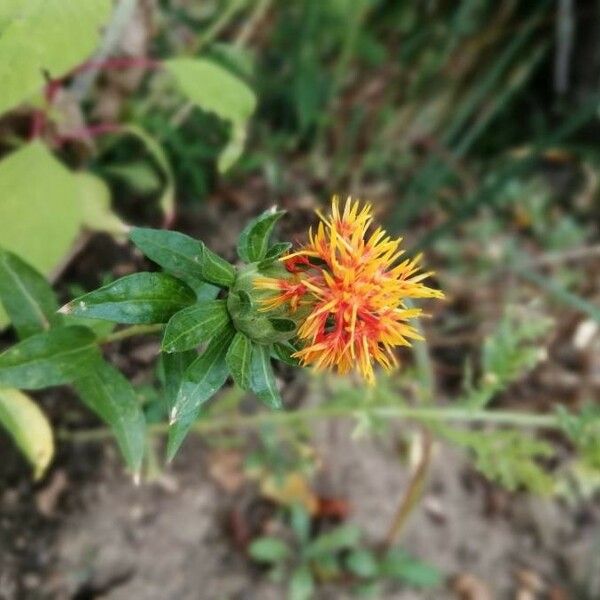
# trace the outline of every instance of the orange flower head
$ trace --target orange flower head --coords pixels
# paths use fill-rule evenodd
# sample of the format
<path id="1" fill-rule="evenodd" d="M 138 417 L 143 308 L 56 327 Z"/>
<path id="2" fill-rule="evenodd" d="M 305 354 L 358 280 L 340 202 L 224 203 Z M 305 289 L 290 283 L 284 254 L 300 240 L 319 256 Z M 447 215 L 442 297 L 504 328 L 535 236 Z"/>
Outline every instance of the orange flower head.
<path id="1" fill-rule="evenodd" d="M 262 301 L 264 310 L 272 310 L 284 305 L 298 317 L 299 325 L 296 334 L 302 348 L 293 355 L 305 366 L 312 365 L 319 369 L 336 369 L 341 375 L 356 369 L 371 385 L 374 381 L 373 363 L 377 362 L 388 371 L 397 365 L 393 347 L 410 345 L 410 339 L 422 339 L 417 330 L 407 322 L 421 314 L 421 309 L 406 307 L 406 300 L 413 298 L 443 298 L 443 292 L 427 287 L 423 282 L 432 272 L 419 273 L 420 255 L 412 259 L 399 260 L 404 252 L 400 247 L 401 239 L 393 239 L 380 227 L 372 227 L 372 206 L 348 198 L 341 212 L 338 198 L 334 196 L 330 215 L 324 216 L 318 212 L 320 222 L 315 233 L 311 227 L 308 244 L 281 259 L 290 275 L 284 278 L 259 277 L 253 282 L 256 288 L 271 291 Z"/>

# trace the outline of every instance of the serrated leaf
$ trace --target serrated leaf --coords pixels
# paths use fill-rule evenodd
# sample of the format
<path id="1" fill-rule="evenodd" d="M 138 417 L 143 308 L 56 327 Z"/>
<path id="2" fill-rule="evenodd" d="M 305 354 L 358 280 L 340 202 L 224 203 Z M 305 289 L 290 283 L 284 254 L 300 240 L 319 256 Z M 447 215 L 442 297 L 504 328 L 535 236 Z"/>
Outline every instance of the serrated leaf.
<path id="1" fill-rule="evenodd" d="M 281 342 L 273 344 L 272 355 L 273 357 L 291 366 L 300 366 L 300 361 L 296 358 L 292 356 L 297 350 L 291 343 L 287 342 Z"/>
<path id="2" fill-rule="evenodd" d="M 316 558 L 322 555 L 334 553 L 343 549 L 352 548 L 359 542 L 361 534 L 360 529 L 353 525 L 341 525 L 329 532 L 322 534 L 307 547 L 306 552 L 308 557 Z"/>
<path id="3" fill-rule="evenodd" d="M 261 261 L 265 258 L 269 244 L 271 233 L 275 224 L 286 212 L 269 209 L 256 218 L 249 222 L 240 235 L 237 248 L 239 257 L 246 262 L 252 262 Z"/>
<path id="4" fill-rule="evenodd" d="M 32 336 L 10 348 L 0 355 L 0 386 L 28 389 L 38 389 L 72 382 L 77 373 L 98 356 L 93 333 L 86 328 L 73 326 L 74 327 L 60 327 Z"/>
<path id="5" fill-rule="evenodd" d="M 81 172 L 73 174 L 76 183 L 82 215 L 82 225 L 92 231 L 100 231 L 115 235 L 125 235 L 129 227 L 112 211 L 110 190 L 104 181 L 91 173 Z"/>
<path id="6" fill-rule="evenodd" d="M 73 385 L 84 403 L 106 423 L 110 426 L 128 466 L 135 474 L 140 472 L 145 446 L 145 419 L 134 390 L 130 383 L 121 373 L 98 356 L 95 362 L 83 370 L 74 381 Z"/>
<path id="7" fill-rule="evenodd" d="M 93 51 L 98 43 L 100 28 L 109 17 L 112 4 L 109 0 L 20 0 L 14 0 L 3 14 L 3 26 L 0 38 L 0 80 L 2 84 L 2 93 L 0 97 L 0 114 L 10 110 L 42 89 L 46 82 L 46 76 L 54 80 L 85 60 Z"/>
<path id="8" fill-rule="evenodd" d="M 253 349 L 253 345 L 250 339 L 241 332 L 236 332 L 226 355 L 226 362 L 230 372 L 235 382 L 241 389 L 246 390 L 250 388 L 251 372 L 251 365 Z"/>
<path id="9" fill-rule="evenodd" d="M 219 334 L 222 329 L 230 323 L 230 319 L 225 300 L 213 300 L 199 303 L 184 309 L 174 314 L 167 324 L 162 343 L 162 348 L 166 353 L 179 352 L 195 348 L 200 344 Z"/>
<path id="10" fill-rule="evenodd" d="M 298 566 L 292 574 L 289 586 L 289 600 L 309 600 L 313 597 L 314 591 L 314 579 L 310 568 L 306 565 Z"/>
<path id="11" fill-rule="evenodd" d="M 250 387 L 260 400 L 272 409 L 281 409 L 283 404 L 277 387 L 270 360 L 270 355 L 271 347 L 266 345 L 256 344 L 253 349 L 252 358 Z"/>
<path id="12" fill-rule="evenodd" d="M 201 257 L 200 268 L 201 275 L 205 281 L 212 283 L 221 287 L 231 287 L 235 281 L 236 275 L 236 269 L 229 263 L 203 245 L 203 249 Z"/>
<path id="13" fill-rule="evenodd" d="M 267 563 L 271 564 L 279 562 L 285 559 L 289 555 L 290 550 L 286 544 L 280 539 L 273 537 L 264 536 L 253 541 L 248 548 L 248 553 L 255 561 Z"/>
<path id="14" fill-rule="evenodd" d="M 44 277 L 17 256 L 0 248 L 0 300 L 20 338 L 24 339 L 36 333 L 46 330 L 60 321 L 60 316 L 56 313 L 58 306 L 54 292 Z"/>
<path id="15" fill-rule="evenodd" d="M 223 151 L 219 159 L 219 172 L 226 172 L 237 160 L 243 151 L 246 135 L 246 125 L 256 106 L 256 97 L 252 90 L 241 80 L 216 63 L 203 59 L 180 58 L 166 61 L 163 63 L 168 72 L 173 76 L 181 92 L 192 102 L 205 111 L 214 113 L 221 118 L 230 122 L 232 126 L 230 141 Z"/>
<path id="16" fill-rule="evenodd" d="M 166 323 L 173 314 L 194 303 L 196 298 L 194 292 L 184 283 L 168 274 L 160 273 L 137 273 L 122 278 L 73 300 L 62 308 L 61 312 L 83 317 L 101 319 L 128 324 L 143 324 Z"/>
<path id="17" fill-rule="evenodd" d="M 168 460 L 172 459 L 180 446 L 192 425 L 198 417 L 203 404 L 212 397 L 225 382 L 229 374 L 225 358 L 235 332 L 233 327 L 228 327 L 224 332 L 211 340 L 206 349 L 187 369 L 176 401 L 170 416 L 171 424 L 168 443 L 167 454 Z"/>
<path id="18" fill-rule="evenodd" d="M 54 455 L 54 443 L 52 429 L 46 417 L 37 404 L 28 396 L 17 389 L 5 388 L 0 388 L 0 422 L 8 432 L 25 457 L 34 468 L 34 479 L 40 479 L 44 474 Z"/>

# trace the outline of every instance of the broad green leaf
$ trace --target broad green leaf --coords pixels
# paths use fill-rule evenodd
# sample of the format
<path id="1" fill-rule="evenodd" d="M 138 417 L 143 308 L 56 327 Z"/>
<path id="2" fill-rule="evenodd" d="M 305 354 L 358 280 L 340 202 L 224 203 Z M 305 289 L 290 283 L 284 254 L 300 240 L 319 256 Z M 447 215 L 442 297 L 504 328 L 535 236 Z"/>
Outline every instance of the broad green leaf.
<path id="1" fill-rule="evenodd" d="M 239 257 L 246 262 L 251 262 L 262 261 L 266 257 L 269 246 L 271 233 L 275 224 L 285 213 L 285 211 L 276 211 L 274 207 L 263 213 L 258 217 L 249 222 L 240 235 L 237 248 Z"/>
<path id="2" fill-rule="evenodd" d="M 165 405 L 169 415 L 175 404 L 178 394 L 185 372 L 198 355 L 196 351 L 183 351 L 185 352 L 162 353 L 161 358 L 162 376 L 161 380 L 163 384 Z"/>
<path id="3" fill-rule="evenodd" d="M 43 276 L 17 256 L 0 248 L 0 301 L 5 308 L 18 335 L 22 339 L 48 329 L 59 322 L 61 316 L 56 313 L 58 306 L 54 292 Z"/>
<path id="4" fill-rule="evenodd" d="M 289 556 L 290 550 L 286 544 L 280 539 L 273 537 L 264 536 L 253 541 L 248 548 L 249 555 L 256 561 L 272 564 L 280 562 Z"/>
<path id="5" fill-rule="evenodd" d="M 309 600 L 313 598 L 314 590 L 314 579 L 311 571 L 308 565 L 303 564 L 296 568 L 291 577 L 289 588 L 289 600 Z"/>
<path id="6" fill-rule="evenodd" d="M 236 269 L 229 263 L 203 245 L 203 247 L 200 264 L 201 276 L 205 280 L 221 287 L 231 287 L 235 281 L 236 275 Z"/>
<path id="7" fill-rule="evenodd" d="M 230 322 L 225 300 L 213 300 L 199 303 L 184 309 L 174 314 L 168 322 L 162 342 L 162 350 L 169 353 L 192 349 L 220 333 L 223 328 Z"/>
<path id="8" fill-rule="evenodd" d="M 85 404 L 110 426 L 128 466 L 135 474 L 140 472 L 145 446 L 145 419 L 133 388 L 128 380 L 117 370 L 98 356 L 94 363 L 85 367 L 73 382 L 74 387 Z"/>
<path id="9" fill-rule="evenodd" d="M 246 125 L 256 106 L 256 97 L 252 90 L 241 80 L 216 63 L 205 59 L 179 58 L 163 62 L 165 67 L 175 80 L 181 92 L 193 103 L 205 111 L 214 113 L 219 117 L 230 122 L 232 126 L 230 142 L 223 151 L 219 161 L 219 170 L 224 173 L 235 163 L 243 151 L 246 134 Z"/>
<path id="10" fill-rule="evenodd" d="M 245 390 L 249 389 L 251 377 L 251 364 L 253 349 L 253 345 L 251 341 L 247 336 L 240 332 L 236 333 L 226 355 L 226 362 L 233 379 L 239 387 Z"/>
<path id="11" fill-rule="evenodd" d="M 0 97 L 0 114 L 12 109 L 42 89 L 46 82 L 46 77 L 56 79 L 82 62 L 94 51 L 99 39 L 100 28 L 108 18 L 112 7 L 110 0 L 12 0 L 8 9 L 2 9 L 2 29 L 0 33 L 0 78 L 2 90 Z"/>
<path id="12" fill-rule="evenodd" d="M 103 180 L 93 174 L 85 172 L 82 172 L 73 174 L 77 187 L 82 214 L 82 225 L 88 229 L 94 231 L 100 231 L 115 235 L 122 235 L 126 234 L 128 230 L 128 226 L 123 223 L 112 210 L 111 205 L 111 197 L 109 188 Z"/>
<path id="13" fill-rule="evenodd" d="M 276 409 L 282 408 L 283 404 L 277 387 L 270 360 L 270 346 L 256 344 L 253 349 L 252 358 L 250 388 L 257 396 L 261 401 L 271 408 Z"/>
<path id="14" fill-rule="evenodd" d="M 212 339 L 205 350 L 190 366 L 186 372 L 174 407 L 170 415 L 171 426 L 169 432 L 167 455 L 168 461 L 173 458 L 192 425 L 198 417 L 202 406 L 208 400 L 223 386 L 229 374 L 225 358 L 235 332 L 233 328 L 229 327 L 220 335 Z"/>
<path id="15" fill-rule="evenodd" d="M 6 156 L 0 163 L 0 203 L 1 243 L 4 248 L 16 254 L 47 277 L 62 263 L 72 247 L 77 237 L 82 216 L 78 200 L 78 193 L 74 176 L 39 142 L 33 142 Z M 5 63 L 0 58 L 0 70 Z"/>
<path id="16" fill-rule="evenodd" d="M 404 551 L 398 549 L 394 549 L 389 551 L 383 560 L 380 566 L 382 576 L 397 579 L 412 586 L 425 588 L 438 586 L 442 581 L 442 577 L 440 571 L 433 566 L 413 558 Z"/>
<path id="17" fill-rule="evenodd" d="M 161 273 L 137 273 L 122 278 L 73 300 L 62 308 L 61 312 L 83 317 L 101 319 L 128 324 L 142 324 L 165 323 L 177 312 L 190 305 L 195 301 L 195 294 L 189 287 L 179 280 L 167 274 Z"/>
<path id="18" fill-rule="evenodd" d="M 291 343 L 287 342 L 280 342 L 273 345 L 272 355 L 279 360 L 291 366 L 300 366 L 300 361 L 296 358 L 292 356 L 297 350 Z"/>
<path id="19" fill-rule="evenodd" d="M 56 328 L 30 337 L 11 347 L 0 355 L 0 386 L 13 387 L 24 389 L 39 389 L 71 382 L 86 365 L 98 355 L 93 333 L 86 328 L 73 326 Z"/>
<path id="20" fill-rule="evenodd" d="M 344 549 L 351 548 L 357 545 L 360 539 L 361 533 L 359 528 L 353 525 L 343 525 L 337 527 L 331 531 L 321 535 L 306 548 L 307 556 L 314 558 L 324 555 L 334 553 Z"/>
<path id="21" fill-rule="evenodd" d="M 20 450 L 33 467 L 34 471 L 34 479 L 40 479 L 44 474 L 54 455 L 54 441 L 51 427 L 46 417 L 37 404 L 28 396 L 17 389 L 5 388 L 0 388 L 0 422 L 9 433 Z"/>
<path id="22" fill-rule="evenodd" d="M 146 228 L 133 228 L 130 233 L 130 239 L 148 258 L 159 265 L 167 272 L 184 281 L 201 296 L 210 298 L 212 292 L 218 293 L 218 289 L 209 284 L 202 278 L 200 266 L 202 261 L 203 243 L 179 232 Z"/>
<path id="23" fill-rule="evenodd" d="M 376 576 L 378 572 L 378 564 L 373 552 L 365 549 L 356 549 L 351 552 L 346 559 L 347 568 L 354 574 L 362 578 L 371 578 Z"/>

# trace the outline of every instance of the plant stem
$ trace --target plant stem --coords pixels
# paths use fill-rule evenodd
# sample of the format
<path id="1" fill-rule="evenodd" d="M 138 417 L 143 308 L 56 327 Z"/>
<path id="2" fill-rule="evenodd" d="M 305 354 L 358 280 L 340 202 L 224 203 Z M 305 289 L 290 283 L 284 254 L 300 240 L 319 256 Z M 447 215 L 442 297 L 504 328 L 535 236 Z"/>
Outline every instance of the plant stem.
<path id="1" fill-rule="evenodd" d="M 230 429 L 250 429 L 266 424 L 274 424 L 283 425 L 301 421 L 336 418 L 347 418 L 360 415 L 389 419 L 400 419 L 411 420 L 423 423 L 436 422 L 484 423 L 529 428 L 557 428 L 559 423 L 556 416 L 551 414 L 543 415 L 506 411 L 490 411 L 461 408 L 389 406 L 350 408 L 342 406 L 325 406 L 290 412 L 268 412 L 239 416 L 229 415 L 214 417 L 207 416 L 194 424 L 192 430 L 198 433 L 207 433 L 220 432 Z M 59 438 L 76 442 L 98 441 L 110 438 L 112 434 L 109 429 L 101 427 L 93 429 L 74 431 L 59 431 Z M 156 434 L 165 434 L 169 427 L 168 423 L 160 423 L 149 426 L 149 432 Z"/>
<path id="2" fill-rule="evenodd" d="M 112 333 L 98 339 L 96 344 L 102 345 L 122 340 L 133 336 L 149 334 L 160 332 L 164 326 L 163 324 L 153 324 L 149 325 L 134 325 Z"/>
<path id="3" fill-rule="evenodd" d="M 432 454 L 433 440 L 432 435 L 428 428 L 422 427 L 419 433 L 419 439 L 420 453 L 419 460 L 414 469 L 409 483 L 403 495 L 387 533 L 383 545 L 383 551 L 388 550 L 395 545 L 403 528 L 419 499 L 422 493 L 431 461 Z"/>

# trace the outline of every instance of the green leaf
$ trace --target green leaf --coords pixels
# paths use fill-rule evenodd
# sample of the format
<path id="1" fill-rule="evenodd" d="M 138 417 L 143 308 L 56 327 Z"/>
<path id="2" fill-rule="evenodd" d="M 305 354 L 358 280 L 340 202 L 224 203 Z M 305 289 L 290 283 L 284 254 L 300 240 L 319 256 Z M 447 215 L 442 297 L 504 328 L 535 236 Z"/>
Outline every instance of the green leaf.
<path id="1" fill-rule="evenodd" d="M 301 545 L 304 546 L 308 540 L 310 535 L 311 519 L 310 515 L 303 505 L 298 503 L 296 503 L 291 506 L 290 513 L 290 524 Z"/>
<path id="2" fill-rule="evenodd" d="M 179 352 L 195 348 L 200 344 L 219 334 L 222 329 L 230 322 L 225 300 L 211 300 L 193 305 L 178 312 L 172 316 L 167 325 L 162 342 L 162 350 L 166 352 Z"/>
<path id="3" fill-rule="evenodd" d="M 442 583 L 442 577 L 440 571 L 431 565 L 413 558 L 402 550 L 394 549 L 389 551 L 383 560 L 380 566 L 382 576 L 390 577 L 401 581 L 412 586 L 422 588 L 436 587 Z"/>
<path id="4" fill-rule="evenodd" d="M 167 221 L 174 214 L 175 206 L 175 179 L 173 171 L 167 156 L 161 144 L 150 134 L 138 125 L 128 124 L 120 127 L 119 133 L 131 135 L 136 138 L 142 143 L 149 154 L 161 170 L 164 176 L 165 186 L 163 191 L 159 199 L 159 205 Z"/>
<path id="5" fill-rule="evenodd" d="M 35 480 L 42 478 L 54 455 L 54 441 L 51 427 L 46 417 L 39 407 L 30 397 L 18 390 L 7 388 L 0 388 L 0 422 L 9 433 L 20 450 L 33 467 Z"/>
<path id="6" fill-rule="evenodd" d="M 314 580 L 310 568 L 304 564 L 296 568 L 292 575 L 289 586 L 289 600 L 309 600 L 313 597 L 314 591 Z"/>
<path id="7" fill-rule="evenodd" d="M 135 474 L 140 472 L 145 446 L 145 433 L 146 429 L 144 416 L 134 390 L 130 383 L 121 373 L 98 356 L 94 363 L 83 370 L 73 382 L 74 387 L 85 404 L 110 426 L 128 466 Z"/>
<path id="8" fill-rule="evenodd" d="M 229 374 L 225 358 L 235 332 L 233 328 L 229 327 L 220 335 L 212 339 L 205 350 L 189 367 L 185 373 L 176 402 L 170 415 L 170 425 L 167 453 L 168 461 L 173 458 L 190 428 L 198 417 L 202 406 L 208 400 L 223 386 Z"/>
<path id="9" fill-rule="evenodd" d="M 5 157 L 0 163 L 0 222 L 2 226 L 2 246 L 17 255 L 34 268 L 47 276 L 61 265 L 77 239 L 81 220 L 81 208 L 78 202 L 78 192 L 73 175 L 39 142 L 31 142 Z M 0 59 L 0 71 L 6 63 Z"/>
<path id="10" fill-rule="evenodd" d="M 62 308 L 61 312 L 83 317 L 101 319 L 128 324 L 142 324 L 165 323 L 177 312 L 190 305 L 196 300 L 195 295 L 189 287 L 179 280 L 167 274 L 161 273 L 137 273 L 122 278 L 73 300 Z"/>
<path id="11" fill-rule="evenodd" d="M 296 322 L 290 319 L 282 318 L 270 318 L 269 321 L 276 332 L 283 333 L 289 333 L 294 332 L 297 326 Z"/>
<path id="12" fill-rule="evenodd" d="M 185 351 L 183 352 L 164 353 L 161 355 L 162 377 L 162 381 L 164 388 L 165 403 L 167 410 L 168 415 L 175 405 L 180 386 L 183 380 L 184 374 L 188 368 L 197 357 L 196 351 Z"/>
<path id="13" fill-rule="evenodd" d="M 359 577 L 364 578 L 370 578 L 375 577 L 378 573 L 378 565 L 375 556 L 371 551 L 364 549 L 356 549 L 351 552 L 346 559 L 346 565 L 349 571 Z"/>
<path id="14" fill-rule="evenodd" d="M 230 287 L 234 284 L 236 276 L 236 269 L 229 263 L 203 245 L 203 249 L 201 257 L 200 270 L 203 279 L 221 287 Z"/>
<path id="15" fill-rule="evenodd" d="M 272 230 L 277 221 L 285 214 L 285 211 L 276 211 L 274 207 L 263 213 L 258 217 L 249 222 L 240 235 L 237 248 L 239 257 L 246 262 L 251 262 L 262 261 L 266 256 Z"/>
<path id="16" fill-rule="evenodd" d="M 0 80 L 2 84 L 2 93 L 0 97 L 0 114 L 12 109 L 42 89 L 46 82 L 46 78 L 55 79 L 71 70 L 89 56 L 98 44 L 100 28 L 108 18 L 112 7 L 111 0 L 17 0 L 13 0 L 10 4 L 2 9 L 3 25 L 0 37 Z"/>
<path id="17" fill-rule="evenodd" d="M 290 242 L 279 242 L 281 243 L 276 243 L 269 248 L 264 258 L 265 262 L 266 260 L 273 261 L 281 256 L 291 249 L 292 245 Z"/>
<path id="18" fill-rule="evenodd" d="M 251 377 L 251 365 L 253 349 L 253 345 L 251 341 L 247 336 L 240 332 L 236 333 L 226 355 L 226 363 L 236 384 L 243 390 L 249 389 Z"/>
<path id="19" fill-rule="evenodd" d="M 157 173 L 148 162 L 139 160 L 104 167 L 102 172 L 119 179 L 129 186 L 133 191 L 143 195 L 151 194 L 158 191 L 161 186 L 161 180 Z"/>
<path id="20" fill-rule="evenodd" d="M 294 367 L 300 366 L 300 361 L 292 356 L 297 350 L 291 343 L 287 342 L 282 342 L 273 344 L 273 350 L 272 355 L 279 360 L 284 363 Z"/>
<path id="21" fill-rule="evenodd" d="M 181 92 L 192 102 L 205 111 L 210 112 L 227 121 L 232 125 L 230 142 L 223 151 L 219 159 L 219 172 L 225 172 L 235 163 L 243 151 L 246 135 L 246 125 L 256 106 L 256 98 L 254 93 L 243 81 L 215 63 L 204 59 L 180 58 L 164 61 L 164 65 L 167 70 L 174 78 Z"/>
<path id="22" fill-rule="evenodd" d="M 73 174 L 77 187 L 82 214 L 82 225 L 92 231 L 100 231 L 108 233 L 112 235 L 124 235 L 128 230 L 128 226 L 112 211 L 110 190 L 105 182 L 98 177 L 90 173 L 83 172 Z"/>
<path id="23" fill-rule="evenodd" d="M 13 387 L 24 389 L 39 389 L 71 382 L 81 369 L 98 355 L 93 333 L 86 328 L 73 326 L 74 327 L 60 327 L 32 336 L 10 348 L 0 355 L 0 386 Z"/>
<path id="24" fill-rule="evenodd" d="M 56 313 L 58 306 L 54 292 L 43 276 L 17 256 L 0 248 L 0 300 L 4 306 L 18 335 L 22 339 L 48 329 L 60 321 L 60 316 Z"/>
<path id="25" fill-rule="evenodd" d="M 253 349 L 251 369 L 251 377 L 250 388 L 257 396 L 261 401 L 271 408 L 276 409 L 281 409 L 283 405 L 277 386 L 270 361 L 270 346 L 256 344 Z"/>
<path id="26" fill-rule="evenodd" d="M 329 532 L 322 534 L 305 549 L 308 557 L 317 558 L 321 555 L 335 553 L 341 550 L 354 547 L 359 542 L 361 534 L 360 529 L 353 525 L 341 525 Z"/>
<path id="27" fill-rule="evenodd" d="M 203 243 L 179 232 L 146 228 L 133 228 L 130 233 L 130 239 L 149 259 L 161 266 L 164 270 L 185 282 L 200 295 L 206 295 L 211 289 L 218 293 L 218 289 L 210 285 L 202 278 L 200 265 L 202 261 Z"/>
<path id="28" fill-rule="evenodd" d="M 287 545 L 281 540 L 277 538 L 265 536 L 257 539 L 252 542 L 248 549 L 249 554 L 255 561 L 269 563 L 271 564 L 280 562 L 289 556 L 290 551 Z"/>

